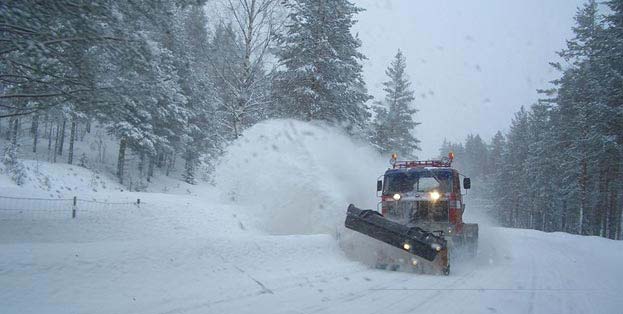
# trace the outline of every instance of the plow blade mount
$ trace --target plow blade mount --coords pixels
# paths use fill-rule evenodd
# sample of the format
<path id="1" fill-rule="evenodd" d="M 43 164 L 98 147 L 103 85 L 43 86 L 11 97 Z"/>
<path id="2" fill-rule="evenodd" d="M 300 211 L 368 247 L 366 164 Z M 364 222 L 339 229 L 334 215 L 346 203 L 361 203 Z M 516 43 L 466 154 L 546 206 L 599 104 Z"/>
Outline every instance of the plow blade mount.
<path id="1" fill-rule="evenodd" d="M 358 208 L 351 204 L 348 208 L 345 223 L 345 227 L 364 234 L 378 240 L 399 248 L 429 261 L 433 261 L 440 252 L 447 252 L 447 242 L 443 237 L 435 235 L 420 228 L 416 227 L 410 227 L 388 220 L 375 210 L 363 210 Z"/>

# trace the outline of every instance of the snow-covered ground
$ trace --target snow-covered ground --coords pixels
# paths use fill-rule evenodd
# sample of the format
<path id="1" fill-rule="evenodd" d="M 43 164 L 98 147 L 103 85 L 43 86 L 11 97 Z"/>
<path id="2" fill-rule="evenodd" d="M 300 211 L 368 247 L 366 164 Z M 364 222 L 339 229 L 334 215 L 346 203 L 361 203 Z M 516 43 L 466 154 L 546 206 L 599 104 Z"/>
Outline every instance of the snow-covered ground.
<path id="1" fill-rule="evenodd" d="M 348 201 L 374 208 L 375 179 L 385 167 L 384 160 L 330 128 L 290 121 L 271 121 L 252 127 L 237 144 L 232 147 L 217 169 L 217 187 L 204 185 L 184 187 L 189 193 L 140 193 L 123 191 L 111 178 L 74 167 L 41 163 L 39 171 L 53 173 L 49 184 L 39 185 L 37 180 L 18 188 L 0 174 L 0 195 L 67 197 L 76 191 L 98 200 L 129 201 L 141 198 L 141 206 L 95 207 L 83 212 L 79 207 L 76 220 L 61 211 L 39 218 L 0 211 L 0 256 L 0 313 L 453 313 L 619 313 L 623 305 L 623 243 L 602 238 L 491 227 L 471 207 L 469 220 L 481 223 L 479 255 L 475 260 L 453 264 L 450 277 L 434 276 L 376 270 L 345 256 L 334 236 L 338 232 Z M 98 176 L 95 184 L 89 178 Z"/>

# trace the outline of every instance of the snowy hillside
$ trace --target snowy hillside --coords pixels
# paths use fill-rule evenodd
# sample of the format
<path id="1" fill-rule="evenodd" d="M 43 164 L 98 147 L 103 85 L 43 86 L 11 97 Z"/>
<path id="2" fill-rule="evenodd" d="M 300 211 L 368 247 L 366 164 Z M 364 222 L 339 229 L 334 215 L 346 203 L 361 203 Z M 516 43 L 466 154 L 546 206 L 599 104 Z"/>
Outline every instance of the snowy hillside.
<path id="1" fill-rule="evenodd" d="M 90 191 L 93 198 L 109 200 L 141 200 L 141 206 L 112 206 L 83 214 L 79 208 L 76 220 L 62 214 L 35 219 L 12 214 L 0 217 L 0 313 L 376 313 L 617 313 L 623 306 L 622 279 L 623 243 L 602 238 L 488 227 L 475 208 L 468 208 L 481 225 L 479 256 L 473 261 L 453 264 L 453 272 L 449 277 L 413 274 L 372 269 L 361 262 L 346 257 L 332 234 L 344 217 L 347 202 L 354 202 L 371 209 L 375 206 L 374 185 L 377 176 L 387 166 L 385 161 L 329 127 L 285 120 L 263 122 L 250 129 L 229 150 L 217 168 L 217 187 L 200 186 L 191 194 L 142 193 L 122 191 L 112 182 L 101 176 L 96 192 L 88 183 L 80 184 L 68 178 L 98 176 L 86 170 L 54 165 L 39 166 L 51 175 L 51 189 Z M 0 191 L 23 196 L 36 194 L 44 196 L 51 191 L 34 181 L 22 187 L 9 187 L 2 176 Z"/>

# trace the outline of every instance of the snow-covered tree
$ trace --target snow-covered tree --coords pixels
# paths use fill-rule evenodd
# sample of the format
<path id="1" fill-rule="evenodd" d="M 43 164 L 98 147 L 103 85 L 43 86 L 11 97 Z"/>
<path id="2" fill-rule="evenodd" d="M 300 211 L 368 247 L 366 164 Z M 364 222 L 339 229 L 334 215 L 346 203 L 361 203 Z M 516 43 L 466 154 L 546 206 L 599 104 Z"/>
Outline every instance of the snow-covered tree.
<path id="1" fill-rule="evenodd" d="M 21 160 L 19 158 L 19 144 L 13 141 L 6 144 L 2 160 L 4 171 L 17 185 L 23 185 L 27 177 L 25 167 Z"/>
<path id="2" fill-rule="evenodd" d="M 488 150 L 487 158 L 488 162 L 487 171 L 487 175 L 493 175 L 497 174 L 504 164 L 503 154 L 506 146 L 506 141 L 504 136 L 501 131 L 498 131 L 491 140 Z"/>
<path id="3" fill-rule="evenodd" d="M 186 107 L 188 114 L 187 125 L 181 138 L 181 143 L 183 151 L 181 155 L 184 161 L 184 171 L 181 176 L 187 183 L 196 184 L 197 166 L 201 154 L 217 152 L 221 143 L 217 135 L 219 128 L 215 117 L 217 113 L 213 81 L 210 75 L 210 46 L 209 37 L 206 29 L 207 21 L 203 8 L 199 6 L 192 6 L 176 10 L 176 22 L 173 26 L 173 39 L 172 50 L 175 57 L 175 67 L 178 71 L 180 88 L 187 99 Z"/>
<path id="4" fill-rule="evenodd" d="M 413 103 L 414 99 L 414 92 L 411 88 L 411 84 L 406 73 L 406 60 L 400 49 L 386 71 L 389 80 L 383 83 L 386 94 L 384 100 L 377 103 L 375 108 L 376 116 L 373 126 L 372 142 L 383 154 L 395 152 L 402 156 L 410 158 L 415 157 L 415 152 L 420 150 L 419 143 L 420 141 L 413 135 L 415 127 L 421 123 L 414 122 L 414 114 L 418 112 L 414 107 Z"/>
<path id="5" fill-rule="evenodd" d="M 209 48 L 210 71 L 212 78 L 217 106 L 216 112 L 219 125 L 223 131 L 221 132 L 226 140 L 231 140 L 236 139 L 244 128 L 249 126 L 250 124 L 246 117 L 252 107 L 240 107 L 238 86 L 240 74 L 242 73 L 243 60 L 239 48 L 241 46 L 239 38 L 234 31 L 231 24 L 227 24 L 219 23 L 216 27 Z"/>
<path id="6" fill-rule="evenodd" d="M 269 51 L 273 47 L 274 35 L 276 24 L 276 11 L 279 6 L 278 0 L 218 0 L 216 7 L 223 12 L 216 26 L 210 49 L 211 75 L 215 82 L 217 109 L 217 117 L 225 138 L 229 140 L 238 138 L 244 129 L 268 117 L 271 113 L 271 71 L 266 69 L 272 66 L 268 61 L 272 56 Z"/>
<path id="7" fill-rule="evenodd" d="M 354 16 L 363 10 L 347 0 L 291 0 L 285 4 L 291 12 L 288 16 L 289 19 L 285 26 L 285 34 L 280 36 L 281 47 L 277 54 L 282 69 L 277 73 L 274 90 L 279 100 L 279 108 L 281 115 L 308 121 L 313 120 L 321 120 L 342 125 L 351 133 L 355 133 L 366 125 L 369 115 L 366 104 L 369 99 L 363 78 L 361 61 L 366 57 L 358 51 L 361 45 L 361 41 L 350 32 L 356 21 Z"/>
<path id="8" fill-rule="evenodd" d="M 508 147 L 504 153 L 504 157 L 505 163 L 501 171 L 498 184 L 504 187 L 496 197 L 500 198 L 501 210 L 507 211 L 506 219 L 506 223 L 511 226 L 520 227 L 526 227 L 526 219 L 525 203 L 527 199 L 526 187 L 529 183 L 524 167 L 528 157 L 529 135 L 528 112 L 522 107 L 515 115 L 511 123 L 510 130 L 507 136 L 507 143 Z"/>
<path id="9" fill-rule="evenodd" d="M 488 152 L 486 144 L 478 134 L 474 135 L 469 133 L 465 141 L 465 152 L 462 160 L 466 165 L 463 170 L 465 175 L 469 176 L 478 181 L 484 178 L 487 172 L 487 166 Z M 477 187 L 480 184 L 476 184 Z"/>

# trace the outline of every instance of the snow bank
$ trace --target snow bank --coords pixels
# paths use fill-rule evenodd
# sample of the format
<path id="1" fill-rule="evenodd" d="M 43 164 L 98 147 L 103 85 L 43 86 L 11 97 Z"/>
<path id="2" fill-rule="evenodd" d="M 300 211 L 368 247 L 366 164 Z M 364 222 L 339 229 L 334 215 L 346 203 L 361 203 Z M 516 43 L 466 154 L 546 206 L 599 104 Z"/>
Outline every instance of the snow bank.
<path id="1" fill-rule="evenodd" d="M 117 183 L 115 178 L 102 171 L 87 169 L 76 165 L 72 165 L 61 163 L 51 163 L 43 161 L 33 160 L 23 160 L 25 177 L 23 186 L 16 185 L 7 175 L 0 170 L 0 196 L 11 196 L 30 197 L 34 196 L 46 198 L 70 198 L 74 196 L 78 196 L 82 197 L 100 192 L 121 191 L 126 188 Z"/>
<path id="2" fill-rule="evenodd" d="M 366 208 L 375 208 L 377 201 L 375 191 L 377 177 L 382 174 L 388 163 L 372 149 L 364 144 L 355 142 L 340 130 L 325 125 L 291 120 L 271 120 L 256 125 L 244 132 L 243 136 L 230 147 L 216 169 L 215 181 L 223 196 L 241 204 L 250 206 L 255 211 L 249 215 L 257 217 L 259 226 L 270 233 L 285 234 L 334 233 L 337 226 L 342 225 L 346 209 L 350 202 Z"/>

